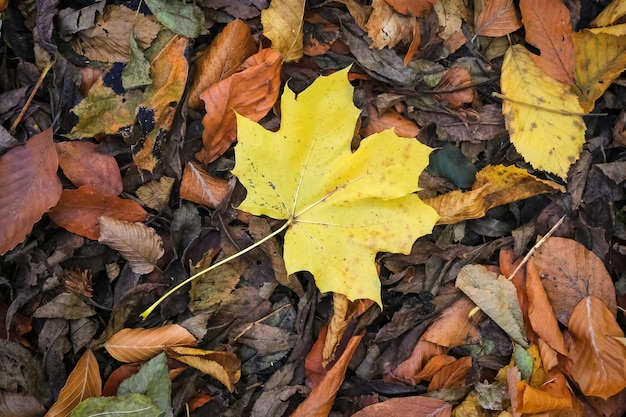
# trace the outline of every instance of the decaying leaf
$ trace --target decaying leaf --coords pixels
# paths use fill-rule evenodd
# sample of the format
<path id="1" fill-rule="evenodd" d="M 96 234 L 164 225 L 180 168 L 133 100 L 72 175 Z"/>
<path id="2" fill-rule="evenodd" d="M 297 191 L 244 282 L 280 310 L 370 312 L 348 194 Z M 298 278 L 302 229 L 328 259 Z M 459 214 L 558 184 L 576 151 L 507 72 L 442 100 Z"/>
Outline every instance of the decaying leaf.
<path id="1" fill-rule="evenodd" d="M 446 107 L 453 109 L 457 109 L 473 101 L 475 91 L 472 84 L 471 74 L 466 68 L 454 67 L 446 71 L 434 90 L 442 93 L 435 94 L 434 98 L 439 101 L 445 103 Z"/>
<path id="2" fill-rule="evenodd" d="M 273 0 L 270 4 L 269 8 L 263 10 L 261 14 L 261 19 L 264 35 L 272 41 L 272 48 L 280 51 L 285 62 L 299 61 L 303 54 L 303 42 L 304 12 L 305 0 Z"/>
<path id="3" fill-rule="evenodd" d="M 118 251 L 127 261 L 133 271 L 138 274 L 146 274 L 151 272 L 155 269 L 156 262 L 164 253 L 162 238 L 157 234 L 155 230 L 141 223 L 132 223 L 104 216 L 99 218 L 100 228 L 100 234 L 98 241 L 105 244 Z"/>
<path id="4" fill-rule="evenodd" d="M 154 180 L 137 188 L 136 194 L 146 206 L 155 210 L 160 211 L 164 210 L 167 207 L 175 180 L 175 178 L 164 176 L 158 180 Z"/>
<path id="5" fill-rule="evenodd" d="M 61 195 L 61 182 L 57 176 L 58 158 L 52 138 L 52 130 L 48 129 L 28 139 L 25 145 L 15 147 L 0 157 L 0 219 L 0 255 L 12 249 L 19 243 L 23 241 L 34 225 L 42 216 L 46 212 L 58 202 Z"/>
<path id="6" fill-rule="evenodd" d="M 583 110 L 569 86 L 546 75 L 534 62 L 529 51 L 520 45 L 514 45 L 507 50 L 502 67 L 501 86 L 504 97 L 502 109 L 511 139 L 517 150 L 533 167 L 555 174 L 562 178 L 566 178 L 569 168 L 579 157 L 585 138 L 585 124 L 582 118 Z"/>
<path id="7" fill-rule="evenodd" d="M 230 392 L 234 392 L 234 384 L 238 382 L 241 374 L 240 368 L 242 363 L 235 354 L 231 353 L 205 350 L 186 347 L 173 347 L 168 349 L 168 355 L 172 358 L 191 366 L 216 379 L 224 385 Z"/>
<path id="8" fill-rule="evenodd" d="M 520 28 L 522 24 L 517 11 L 512 0 L 488 0 L 485 6 L 480 13 L 475 24 L 476 36 L 482 36 L 497 37 L 504 36 Z"/>
<path id="9" fill-rule="evenodd" d="M 147 329 L 139 328 L 132 329 L 128 328 L 123 329 L 113 335 L 104 345 L 108 353 L 118 361 L 128 363 L 145 361 L 150 359 L 169 348 L 183 346 L 193 346 L 198 342 L 191 333 L 181 326 L 176 324 L 172 324 L 156 328 Z"/>
<path id="10" fill-rule="evenodd" d="M 430 232 L 438 216 L 413 193 L 417 188 L 417 178 L 428 163 L 429 148 L 412 139 L 398 137 L 390 130 L 365 138 L 354 155 L 350 150 L 354 124 L 360 112 L 352 103 L 352 87 L 347 81 L 347 68 L 327 77 L 320 77 L 296 98 L 290 89 L 286 88 L 282 98 L 282 123 L 278 132 L 271 132 L 243 117 L 238 117 L 239 136 L 236 151 L 236 165 L 232 172 L 247 189 L 247 197 L 238 208 L 252 214 L 287 220 L 284 256 L 288 274 L 308 269 L 314 276 L 321 292 L 333 291 L 344 294 L 351 300 L 366 298 L 380 302 L 380 284 L 373 258 L 378 251 L 407 252 L 416 238 Z"/>
<path id="11" fill-rule="evenodd" d="M 102 383 L 98 363 L 95 356 L 92 351 L 88 349 L 81 357 L 70 374 L 65 384 L 59 393 L 58 399 L 48 411 L 44 417 L 65 417 L 69 416 L 77 405 L 88 398 L 99 397 L 102 395 Z"/>
<path id="12" fill-rule="evenodd" d="M 624 334 L 617 322 L 614 314 L 606 306 L 601 299 L 594 296 L 588 296 L 581 299 L 574 309 L 569 320 L 568 328 L 572 338 L 569 348 L 571 363 L 569 371 L 585 395 L 600 397 L 606 399 L 626 388 L 626 375 L 623 371 L 626 367 L 626 347 L 614 338 L 624 337 Z"/>

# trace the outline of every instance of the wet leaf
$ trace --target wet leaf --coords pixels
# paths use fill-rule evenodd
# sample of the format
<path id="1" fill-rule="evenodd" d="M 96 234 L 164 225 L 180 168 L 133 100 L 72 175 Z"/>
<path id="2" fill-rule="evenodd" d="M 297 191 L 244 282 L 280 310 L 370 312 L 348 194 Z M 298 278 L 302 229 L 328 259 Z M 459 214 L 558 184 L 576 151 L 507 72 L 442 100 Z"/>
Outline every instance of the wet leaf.
<path id="1" fill-rule="evenodd" d="M 517 11 L 512 0 L 488 0 L 485 6 L 480 13 L 476 21 L 475 28 L 477 36 L 484 36 L 497 37 L 504 36 L 520 28 L 522 24 Z"/>
<path id="2" fill-rule="evenodd" d="M 289 221 L 285 242 L 284 257 L 288 274 L 307 269 L 312 273 L 321 292 L 333 291 L 344 294 L 351 300 L 366 298 L 380 302 L 380 283 L 373 259 L 378 251 L 409 252 L 414 239 L 429 232 L 437 218 L 435 212 L 423 203 L 413 192 L 417 190 L 416 179 L 426 165 L 430 149 L 414 140 L 398 137 L 390 130 L 364 139 L 356 152 L 352 155 L 350 148 L 354 125 L 359 112 L 352 103 L 352 88 L 346 79 L 347 69 L 326 77 L 321 77 L 296 98 L 291 89 L 286 89 L 282 99 L 282 122 L 279 132 L 270 132 L 244 117 L 238 117 L 239 140 L 236 149 L 236 163 L 233 173 L 247 189 L 247 197 L 238 209 L 251 213 Z M 386 151 L 385 158 L 377 158 L 383 146 Z M 276 143 L 281 143 L 280 152 L 275 151 Z"/>
<path id="3" fill-rule="evenodd" d="M 272 41 L 272 48 L 280 51 L 285 62 L 299 61 L 303 54 L 303 42 L 304 12 L 305 0 L 272 0 L 269 8 L 263 10 L 261 14 L 261 20 L 263 27 L 263 34 Z"/>
<path id="4" fill-rule="evenodd" d="M 155 230 L 141 223 L 132 223 L 104 216 L 99 218 L 100 230 L 99 242 L 103 243 L 116 250 L 126 259 L 131 269 L 138 274 L 147 274 L 153 271 L 156 266 L 157 261 L 164 253 L 162 238 L 157 234 Z"/>
<path id="5" fill-rule="evenodd" d="M 123 329 L 116 333 L 106 342 L 104 346 L 108 353 L 118 361 L 128 363 L 144 361 L 150 359 L 169 348 L 180 346 L 191 346 L 196 344 L 198 340 L 185 329 L 179 325 L 175 324 L 171 324 L 156 328 L 147 329 L 139 328 L 132 329 L 128 328 Z"/>
<path id="6" fill-rule="evenodd" d="M 44 213 L 57 204 L 61 195 L 61 183 L 56 173 L 58 166 L 58 158 L 52 138 L 52 130 L 48 129 L 30 138 L 25 145 L 14 147 L 0 158 L 0 177 L 2 181 L 0 185 L 0 216 L 3 220 L 0 224 L 0 254 L 4 254 L 24 240 L 36 222 L 40 220 Z"/>
<path id="7" fill-rule="evenodd" d="M 74 367 L 63 387 L 59 393 L 58 399 L 48 411 L 44 417 L 65 417 L 70 415 L 77 405 L 88 398 L 99 397 L 102 395 L 102 383 L 98 363 L 95 356 L 91 350 L 86 350 Z"/>

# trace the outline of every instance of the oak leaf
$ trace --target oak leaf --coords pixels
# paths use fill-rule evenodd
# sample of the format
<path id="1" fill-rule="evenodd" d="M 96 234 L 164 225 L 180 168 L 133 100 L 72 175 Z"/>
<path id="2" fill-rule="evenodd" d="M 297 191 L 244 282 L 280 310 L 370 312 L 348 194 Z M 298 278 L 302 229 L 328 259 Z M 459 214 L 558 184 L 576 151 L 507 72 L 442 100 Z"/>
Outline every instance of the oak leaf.
<path id="1" fill-rule="evenodd" d="M 0 158 L 0 214 L 0 254 L 4 254 L 26 238 L 27 234 L 31 232 L 32 228 L 50 208 L 56 205 L 61 196 L 62 188 L 61 183 L 57 175 L 58 163 L 58 158 L 52 138 L 52 130 L 48 129 L 28 139 L 25 145 L 14 147 Z"/>
<path id="2" fill-rule="evenodd" d="M 615 315 L 606 306 L 601 299 L 594 296 L 588 296 L 581 299 L 574 309 L 569 320 L 568 328 L 572 338 L 569 348 L 571 362 L 570 373 L 586 396 L 594 396 L 606 399 L 626 388 L 626 373 L 622 370 L 626 369 L 626 347 L 614 338 L 624 337 L 624 334 L 616 320 Z"/>
<path id="3" fill-rule="evenodd" d="M 161 237 L 157 234 L 155 230 L 141 223 L 132 223 L 115 219 L 109 217 L 103 216 L 99 218 L 100 228 L 100 235 L 98 241 L 120 252 L 121 256 L 126 259 L 132 271 L 138 274 L 147 274 L 153 271 L 157 260 L 164 254 L 163 243 Z"/>
<path id="4" fill-rule="evenodd" d="M 191 346 L 196 344 L 197 340 L 191 333 L 181 326 L 176 324 L 172 324 L 156 328 L 147 329 L 141 328 L 125 328 L 116 333 L 106 342 L 104 346 L 108 353 L 118 361 L 128 363 L 145 361 L 150 359 L 169 348 L 183 346 Z"/>
<path id="5" fill-rule="evenodd" d="M 252 214 L 287 220 L 284 248 L 285 265 L 289 274 L 308 269 L 314 276 L 321 292 L 333 291 L 344 294 L 351 300 L 365 298 L 380 302 L 380 284 L 374 261 L 375 254 L 381 251 L 409 253 L 413 242 L 419 237 L 430 232 L 438 217 L 435 211 L 421 201 L 417 195 L 417 178 L 428 163 L 429 148 L 415 140 L 397 137 L 391 129 L 362 140 L 358 150 L 352 154 L 350 147 L 355 124 L 360 112 L 352 103 L 352 87 L 347 80 L 348 68 L 327 77 L 320 77 L 297 97 L 287 86 L 282 97 L 282 122 L 278 132 L 271 132 L 254 122 L 238 115 L 239 139 L 235 149 L 236 163 L 233 173 L 247 189 L 247 197 L 238 208 Z"/>
<path id="6" fill-rule="evenodd" d="M 98 397 L 102 396 L 102 383 L 100 375 L 99 366 L 95 356 L 91 350 L 86 350 L 76 364 L 60 392 L 57 400 L 48 411 L 44 417 L 64 417 L 69 416 L 77 405 L 87 398 Z"/>
<path id="7" fill-rule="evenodd" d="M 507 50 L 502 67 L 501 86 L 504 97 L 502 109 L 512 142 L 519 153 L 534 167 L 557 175 L 562 178 L 566 178 L 569 168 L 579 157 L 585 138 L 585 124 L 582 118 L 583 110 L 575 94 L 571 92 L 570 86 L 547 76 L 534 62 L 529 51 L 521 45 L 514 45 Z"/>
<path id="8" fill-rule="evenodd" d="M 272 0 L 269 8 L 265 9 L 261 12 L 261 22 L 263 26 L 263 34 L 272 41 L 272 48 L 280 51 L 285 62 L 298 61 L 303 55 L 303 38 L 304 18 L 305 0 Z"/>
<path id="9" fill-rule="evenodd" d="M 504 36 L 515 31 L 521 27 L 522 23 L 512 0 L 488 0 L 487 3 L 480 13 L 475 23 L 476 36 L 482 36 L 497 37 Z"/>

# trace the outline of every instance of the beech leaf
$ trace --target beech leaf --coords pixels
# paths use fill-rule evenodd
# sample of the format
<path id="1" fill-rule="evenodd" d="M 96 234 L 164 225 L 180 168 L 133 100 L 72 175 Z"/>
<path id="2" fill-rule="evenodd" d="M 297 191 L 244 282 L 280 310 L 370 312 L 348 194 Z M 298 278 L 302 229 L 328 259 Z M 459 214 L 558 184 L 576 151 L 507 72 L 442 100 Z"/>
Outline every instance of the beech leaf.
<path id="1" fill-rule="evenodd" d="M 575 94 L 571 92 L 570 86 L 547 76 L 534 62 L 529 51 L 521 45 L 514 45 L 507 50 L 502 67 L 501 86 L 504 97 L 502 109 L 512 142 L 519 153 L 534 167 L 557 175 L 562 178 L 566 178 L 569 168 L 578 158 L 584 142 L 586 127 L 581 115 L 583 111 Z"/>
<path id="2" fill-rule="evenodd" d="M 391 398 L 383 402 L 370 405 L 353 414 L 353 417 L 369 417 L 392 416 L 418 416 L 441 417 L 448 417 L 451 415 L 452 405 L 440 399 L 423 396 L 410 396 L 412 397 L 395 398 Z"/>
<path id="3" fill-rule="evenodd" d="M 117 250 L 128 262 L 132 271 L 138 274 L 147 274 L 154 270 L 156 262 L 164 253 L 162 238 L 157 234 L 155 230 L 138 222 L 132 223 L 115 219 L 109 217 L 103 216 L 99 218 L 100 228 L 100 236 L 98 241 L 107 245 L 113 249 Z"/>
<path id="4" fill-rule="evenodd" d="M 512 0 L 488 0 L 486 5 L 480 13 L 476 21 L 475 28 L 477 36 L 482 36 L 497 37 L 504 36 L 520 28 L 522 24 L 517 11 Z"/>
<path id="5" fill-rule="evenodd" d="M 376 253 L 382 251 L 409 253 L 415 240 L 431 231 L 438 217 L 434 210 L 422 202 L 414 192 L 418 190 L 417 179 L 428 163 L 429 148 L 415 140 L 396 136 L 391 129 L 364 139 L 356 152 L 352 153 L 350 147 L 356 121 L 360 112 L 352 103 L 353 88 L 347 80 L 348 68 L 327 77 L 321 77 L 297 96 L 287 87 L 282 97 L 282 123 L 277 133 L 269 131 L 252 121 L 238 115 L 239 138 L 236 148 L 236 163 L 233 173 L 247 189 L 247 197 L 238 208 L 252 214 L 287 220 L 284 248 L 284 258 L 288 274 L 308 269 L 313 275 L 321 292 L 333 291 L 343 294 L 351 300 L 366 298 L 380 303 L 380 283 L 374 260 Z"/>
<path id="6" fill-rule="evenodd" d="M 169 356 L 181 362 L 191 366 L 216 379 L 220 382 L 231 392 L 235 390 L 234 383 L 238 382 L 241 375 L 240 366 L 241 368 L 241 362 L 235 354 L 226 352 L 213 351 L 184 347 L 173 347 L 168 350 Z"/>
<path id="7" fill-rule="evenodd" d="M 283 58 L 286 62 L 297 61 L 303 56 L 303 37 L 305 0 L 272 0 L 269 8 L 265 9 L 261 12 L 261 20 L 263 27 L 263 34 L 272 41 L 272 48 L 276 49 L 282 53 Z"/>
<path id="8" fill-rule="evenodd" d="M 32 228 L 50 208 L 58 203 L 62 190 L 61 182 L 57 176 L 58 158 L 52 138 L 52 130 L 48 129 L 28 139 L 25 145 L 14 147 L 0 158 L 0 214 L 0 255 L 12 249 L 19 243 L 23 241 Z"/>
<path id="9" fill-rule="evenodd" d="M 91 350 L 86 350 L 79 360 L 70 374 L 65 384 L 59 393 L 58 399 L 46 413 L 45 417 L 64 417 L 69 416 L 77 405 L 88 398 L 95 397 L 100 397 L 102 394 L 102 382 L 100 376 L 99 366 L 95 356 Z"/>
<path id="10" fill-rule="evenodd" d="M 105 344 L 105 348 L 110 355 L 118 361 L 128 363 L 145 361 L 150 359 L 169 348 L 179 346 L 189 346 L 194 345 L 198 342 L 193 335 L 180 325 L 172 324 L 156 328 L 147 329 L 141 328 L 125 328 L 114 334 Z"/>

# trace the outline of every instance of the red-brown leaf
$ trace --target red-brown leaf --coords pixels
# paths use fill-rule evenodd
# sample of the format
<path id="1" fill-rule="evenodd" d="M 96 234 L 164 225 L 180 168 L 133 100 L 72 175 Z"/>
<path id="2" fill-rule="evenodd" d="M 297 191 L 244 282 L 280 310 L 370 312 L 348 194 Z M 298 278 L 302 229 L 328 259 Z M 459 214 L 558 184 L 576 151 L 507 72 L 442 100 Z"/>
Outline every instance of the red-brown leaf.
<path id="1" fill-rule="evenodd" d="M 489 0 L 481 12 L 476 22 L 475 28 L 477 36 L 482 36 L 497 37 L 504 36 L 520 28 L 522 24 L 517 11 L 512 0 Z"/>
<path id="2" fill-rule="evenodd" d="M 46 212 L 58 202 L 61 195 L 62 185 L 57 175 L 58 163 L 58 158 L 53 141 L 51 128 L 29 138 L 25 145 L 14 147 L 0 158 L 0 219 L 0 255 L 12 249 L 19 243 L 23 241 L 34 225 Z"/>
<path id="3" fill-rule="evenodd" d="M 219 206 L 230 193 L 235 184 L 224 179 L 216 178 L 210 175 L 200 167 L 190 162 L 185 167 L 179 193 L 180 197 L 187 200 L 213 208 Z"/>
<path id="4" fill-rule="evenodd" d="M 127 328 L 123 329 L 116 333 L 105 343 L 105 347 L 109 354 L 118 361 L 128 363 L 145 361 L 150 359 L 169 348 L 177 346 L 190 346 L 194 345 L 198 342 L 193 335 L 180 325 L 173 324 L 151 329 L 137 328 L 133 329 Z"/>
<path id="5" fill-rule="evenodd" d="M 448 417 L 451 415 L 452 407 L 449 403 L 439 399 L 422 396 L 413 396 L 415 397 L 393 398 L 378 404 L 374 404 L 364 408 L 353 415 L 353 417 L 386 417 L 407 416 Z"/>

